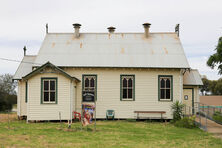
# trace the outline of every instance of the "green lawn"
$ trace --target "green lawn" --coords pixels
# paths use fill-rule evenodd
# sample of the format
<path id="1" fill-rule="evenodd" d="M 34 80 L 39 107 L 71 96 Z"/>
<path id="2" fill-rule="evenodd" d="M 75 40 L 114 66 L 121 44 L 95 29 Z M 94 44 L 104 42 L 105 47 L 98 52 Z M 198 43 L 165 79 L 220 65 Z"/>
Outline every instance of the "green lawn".
<path id="1" fill-rule="evenodd" d="M 168 148 L 177 147 L 197 148 L 212 147 L 217 148 L 222 147 L 222 140 L 214 138 L 209 134 L 198 129 L 190 129 L 178 128 L 168 123 L 158 123 L 140 122 L 118 121 L 97 121 L 97 130 L 95 133 L 93 130 L 93 126 L 89 126 L 88 129 L 86 128 L 81 129 L 80 123 L 73 123 L 70 130 L 67 129 L 67 124 L 62 122 L 62 126 L 58 123 L 52 123 L 48 122 L 42 123 L 30 123 L 28 124 L 24 121 L 11 121 L 10 125 L 10 129 L 8 129 L 8 122 L 6 121 L 4 122 L 0 122 L 0 147 L 88 147 L 92 148 L 96 147 L 107 148 L 111 147 L 115 148 L 120 147 L 143 148 L 158 147 L 170 147 Z"/>

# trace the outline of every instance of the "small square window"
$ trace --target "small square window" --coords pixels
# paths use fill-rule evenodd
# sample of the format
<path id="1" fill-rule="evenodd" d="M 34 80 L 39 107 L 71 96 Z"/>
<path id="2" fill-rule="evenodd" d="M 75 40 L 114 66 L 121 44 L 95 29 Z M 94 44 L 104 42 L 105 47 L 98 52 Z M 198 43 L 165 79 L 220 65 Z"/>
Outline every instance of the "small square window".
<path id="1" fill-rule="evenodd" d="M 56 103 L 57 101 L 56 99 L 57 95 L 57 91 L 56 89 L 57 85 L 56 87 L 57 82 L 57 78 L 42 78 L 42 83 L 41 87 L 42 85 L 41 91 L 42 89 L 42 96 L 41 103 Z"/>

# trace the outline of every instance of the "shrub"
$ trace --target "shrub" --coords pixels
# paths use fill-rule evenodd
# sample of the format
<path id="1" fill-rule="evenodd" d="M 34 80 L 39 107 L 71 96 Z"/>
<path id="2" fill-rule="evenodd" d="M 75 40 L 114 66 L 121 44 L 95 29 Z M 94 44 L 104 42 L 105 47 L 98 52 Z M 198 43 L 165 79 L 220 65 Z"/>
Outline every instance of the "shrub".
<path id="1" fill-rule="evenodd" d="M 213 120 L 217 121 L 221 123 L 222 123 L 222 114 L 220 112 L 216 111 L 213 115 Z"/>
<path id="2" fill-rule="evenodd" d="M 195 128 L 196 127 L 195 120 L 195 116 L 190 116 L 192 117 L 185 117 L 175 122 L 174 124 L 176 127 L 191 128 Z"/>
<path id="3" fill-rule="evenodd" d="M 173 111 L 173 122 L 175 122 L 181 119 L 182 115 L 183 107 L 184 109 L 184 104 L 180 103 L 177 99 L 177 101 L 173 103 L 171 107 Z"/>
<path id="4" fill-rule="evenodd" d="M 0 111 L 4 111 L 11 110 L 13 105 L 12 100 L 14 101 L 16 98 L 16 96 L 14 95 L 9 95 L 5 93 L 0 91 Z"/>

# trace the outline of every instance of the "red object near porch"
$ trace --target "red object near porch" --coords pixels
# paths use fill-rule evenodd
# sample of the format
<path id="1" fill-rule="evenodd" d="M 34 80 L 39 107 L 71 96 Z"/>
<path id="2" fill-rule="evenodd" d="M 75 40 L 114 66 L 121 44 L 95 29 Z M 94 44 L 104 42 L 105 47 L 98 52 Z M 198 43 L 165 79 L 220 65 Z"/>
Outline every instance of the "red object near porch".
<path id="1" fill-rule="evenodd" d="M 73 114 L 74 115 L 73 119 L 76 120 L 74 119 L 78 118 L 80 122 L 81 120 L 81 113 L 77 112 L 74 111 Z"/>

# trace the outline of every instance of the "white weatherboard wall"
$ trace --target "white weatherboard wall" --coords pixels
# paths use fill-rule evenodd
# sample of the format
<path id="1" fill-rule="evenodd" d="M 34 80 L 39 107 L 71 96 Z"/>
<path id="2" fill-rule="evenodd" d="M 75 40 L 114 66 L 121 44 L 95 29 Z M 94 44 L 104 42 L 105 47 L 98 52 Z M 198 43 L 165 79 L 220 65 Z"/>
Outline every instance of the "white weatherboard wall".
<path id="1" fill-rule="evenodd" d="M 17 115 L 20 116 L 26 116 L 27 114 L 27 103 L 25 101 L 26 88 L 25 81 L 19 80 L 18 83 L 18 93 L 17 97 L 18 95 L 17 102 L 17 110 L 18 108 Z"/>
<path id="2" fill-rule="evenodd" d="M 66 68 L 65 71 L 71 75 L 74 76 L 80 80 L 82 80 L 82 74 L 97 74 L 97 107 L 96 114 L 97 118 L 106 118 L 106 110 L 111 109 L 115 110 L 115 118 L 134 118 L 135 116 L 134 111 L 166 111 L 165 117 L 170 119 L 172 118 L 171 107 L 172 101 L 158 101 L 158 75 L 173 75 L 173 100 L 181 100 L 182 88 L 180 70 L 178 69 L 137 69 L 103 68 Z M 120 74 L 131 74 L 135 75 L 135 101 L 120 101 Z M 82 88 L 82 82 L 77 84 L 77 90 L 76 110 L 81 112 Z M 155 116 L 161 117 L 156 114 Z"/>
<path id="3" fill-rule="evenodd" d="M 42 73 L 36 75 L 32 77 L 28 80 L 29 85 L 28 86 L 29 93 L 28 107 L 28 111 L 27 120 L 59 120 L 59 112 L 61 112 L 61 119 L 64 120 L 69 120 L 71 116 L 70 113 L 71 104 L 70 106 L 70 100 L 72 97 L 70 98 L 71 93 L 70 92 L 71 87 L 70 86 L 71 80 L 58 73 Z M 56 104 L 41 104 L 41 78 L 45 78 L 43 77 L 57 77 L 57 81 L 58 85 L 57 84 L 58 90 L 57 95 L 58 103 Z"/>

